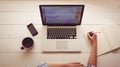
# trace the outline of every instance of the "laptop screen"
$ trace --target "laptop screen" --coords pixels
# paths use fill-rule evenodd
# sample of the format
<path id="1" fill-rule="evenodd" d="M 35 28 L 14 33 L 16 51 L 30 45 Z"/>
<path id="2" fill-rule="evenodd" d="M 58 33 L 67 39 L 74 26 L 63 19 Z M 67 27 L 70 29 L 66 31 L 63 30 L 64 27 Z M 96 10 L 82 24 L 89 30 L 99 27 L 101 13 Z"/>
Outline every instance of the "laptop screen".
<path id="1" fill-rule="evenodd" d="M 41 5 L 39 6 L 40 8 L 42 20 L 43 25 L 69 25 L 67 26 L 72 25 L 80 25 L 81 23 L 83 13 L 84 7 L 84 5 Z"/>

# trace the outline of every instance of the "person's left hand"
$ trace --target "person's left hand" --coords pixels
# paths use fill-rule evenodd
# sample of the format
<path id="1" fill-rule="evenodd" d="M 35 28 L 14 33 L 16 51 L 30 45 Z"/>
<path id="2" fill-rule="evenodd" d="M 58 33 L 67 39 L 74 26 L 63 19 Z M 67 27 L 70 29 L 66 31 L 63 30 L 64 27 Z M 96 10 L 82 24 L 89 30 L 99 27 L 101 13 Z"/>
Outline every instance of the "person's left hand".
<path id="1" fill-rule="evenodd" d="M 84 65 L 78 62 L 73 62 L 65 64 L 65 67 L 86 67 Z"/>

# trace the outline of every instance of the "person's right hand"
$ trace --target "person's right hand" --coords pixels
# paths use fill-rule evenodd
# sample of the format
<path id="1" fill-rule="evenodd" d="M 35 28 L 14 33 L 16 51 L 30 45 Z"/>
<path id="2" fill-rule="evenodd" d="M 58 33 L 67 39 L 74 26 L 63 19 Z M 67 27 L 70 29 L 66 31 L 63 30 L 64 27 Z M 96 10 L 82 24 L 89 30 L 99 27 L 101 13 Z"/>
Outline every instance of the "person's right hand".
<path id="1" fill-rule="evenodd" d="M 87 37 L 88 35 L 89 40 L 91 41 L 91 45 L 92 47 L 96 47 L 97 45 L 97 36 L 95 32 L 88 32 Z"/>
<path id="2" fill-rule="evenodd" d="M 65 67 L 86 67 L 84 65 L 78 62 L 73 62 L 65 64 Z"/>

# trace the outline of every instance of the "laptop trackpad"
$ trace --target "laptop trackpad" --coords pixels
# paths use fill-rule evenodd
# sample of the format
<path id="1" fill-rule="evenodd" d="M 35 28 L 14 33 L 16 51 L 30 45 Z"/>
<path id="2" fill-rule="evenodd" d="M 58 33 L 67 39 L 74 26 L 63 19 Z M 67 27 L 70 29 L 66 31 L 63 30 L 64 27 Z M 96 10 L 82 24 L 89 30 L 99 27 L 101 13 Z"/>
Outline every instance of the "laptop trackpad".
<path id="1" fill-rule="evenodd" d="M 67 49 L 68 49 L 68 45 L 67 41 L 56 41 L 56 49 L 60 50 Z"/>

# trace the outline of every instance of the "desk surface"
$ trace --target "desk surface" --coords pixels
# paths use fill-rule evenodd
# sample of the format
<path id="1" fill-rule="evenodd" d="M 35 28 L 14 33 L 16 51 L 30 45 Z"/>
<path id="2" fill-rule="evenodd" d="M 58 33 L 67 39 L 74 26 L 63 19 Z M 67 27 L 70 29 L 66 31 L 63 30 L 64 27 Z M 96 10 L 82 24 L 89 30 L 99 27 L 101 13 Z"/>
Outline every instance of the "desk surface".
<path id="1" fill-rule="evenodd" d="M 68 3 L 68 1 L 62 2 L 64 1 L 54 1 L 53 3 L 48 1 L 42 1 L 44 2 L 38 1 L 0 1 L 0 58 L 1 62 L 0 63 L 0 67 L 35 67 L 39 64 L 44 62 L 51 63 L 64 63 L 76 61 L 80 62 L 86 65 L 88 60 L 89 55 L 89 51 L 85 48 L 86 51 L 85 51 L 81 53 L 72 54 L 66 53 L 49 54 L 45 54 L 41 52 L 41 42 L 40 44 L 42 33 L 41 32 L 42 27 L 40 15 L 38 6 L 41 4 L 51 4 L 55 3 L 59 4 L 63 3 L 68 4 L 78 4 L 80 1 L 78 1 L 74 0 L 76 1 L 71 1 Z M 85 10 L 83 19 L 81 27 L 86 31 L 93 30 L 98 27 L 102 25 L 113 23 L 117 23 L 119 24 L 120 15 L 119 11 L 118 6 L 120 6 L 117 2 L 113 3 L 114 7 L 108 8 L 106 7 L 112 6 L 109 1 L 108 3 L 109 4 L 104 7 L 100 5 L 103 3 L 103 5 L 104 5 L 103 1 L 97 2 L 93 1 L 81 1 L 82 2 L 81 3 L 86 5 L 86 9 Z M 120 49 L 117 50 L 98 57 L 98 67 L 118 67 L 120 66 L 119 61 L 120 63 Z M 35 44 L 34 48 L 30 51 L 20 50 L 22 39 L 26 37 L 32 37 L 34 40 Z M 29 23 L 33 23 L 38 31 L 39 33 L 37 36 L 33 37 L 32 36 L 26 27 Z M 99 3 L 97 4 L 96 4 L 96 8 L 94 3 Z M 104 9 L 104 11 L 101 11 L 101 9 Z M 92 11 L 94 8 L 95 12 Z M 98 11 L 98 7 L 100 8 Z M 90 9 L 91 7 L 92 9 L 92 10 Z M 113 10 L 110 9 L 114 9 L 115 10 Z M 87 19 L 90 18 L 92 19 Z M 59 2 L 61 3 L 58 3 Z M 105 9 L 106 8 L 108 9 Z M 97 17 L 99 18 L 96 18 Z M 99 20 L 101 21 L 98 21 Z"/>

